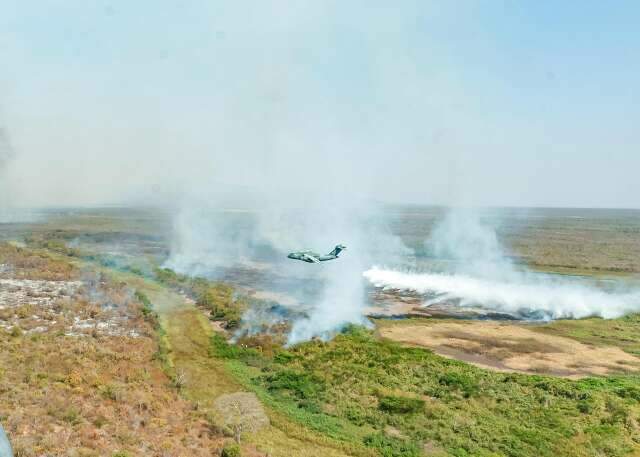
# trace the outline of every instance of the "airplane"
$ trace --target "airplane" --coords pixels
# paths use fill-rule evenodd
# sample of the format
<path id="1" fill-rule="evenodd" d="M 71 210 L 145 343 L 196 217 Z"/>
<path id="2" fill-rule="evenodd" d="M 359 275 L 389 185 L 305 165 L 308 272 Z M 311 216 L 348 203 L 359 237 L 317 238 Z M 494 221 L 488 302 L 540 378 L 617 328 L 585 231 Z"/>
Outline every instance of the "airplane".
<path id="1" fill-rule="evenodd" d="M 338 258 L 341 251 L 345 250 L 346 246 L 339 244 L 329 253 L 325 255 L 321 255 L 312 251 L 307 250 L 303 251 L 299 251 L 290 253 L 287 257 L 291 259 L 304 261 L 310 263 L 319 263 L 323 261 L 333 260 Z"/>

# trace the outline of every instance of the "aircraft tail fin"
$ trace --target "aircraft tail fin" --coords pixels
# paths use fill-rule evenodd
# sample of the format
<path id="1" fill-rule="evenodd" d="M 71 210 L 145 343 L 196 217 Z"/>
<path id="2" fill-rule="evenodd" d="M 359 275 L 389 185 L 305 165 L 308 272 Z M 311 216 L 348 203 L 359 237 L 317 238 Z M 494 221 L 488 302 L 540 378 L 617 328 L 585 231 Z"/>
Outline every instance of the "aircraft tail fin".
<path id="1" fill-rule="evenodd" d="M 336 246 L 329 254 L 329 255 L 333 255 L 337 257 L 338 257 L 341 251 L 347 248 L 346 247 L 346 246 L 339 244 L 340 245 L 336 245 Z"/>

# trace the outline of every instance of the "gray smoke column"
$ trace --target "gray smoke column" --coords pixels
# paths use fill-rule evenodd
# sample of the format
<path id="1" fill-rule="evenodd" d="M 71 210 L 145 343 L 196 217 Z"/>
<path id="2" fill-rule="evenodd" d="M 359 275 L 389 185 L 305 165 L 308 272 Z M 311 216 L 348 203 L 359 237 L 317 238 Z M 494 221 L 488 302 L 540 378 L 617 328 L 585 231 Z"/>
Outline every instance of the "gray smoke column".
<path id="1" fill-rule="evenodd" d="M 640 310 L 640 290 L 620 287 L 605 290 L 583 280 L 578 280 L 530 272 L 522 267 L 517 268 L 506 255 L 506 251 L 499 242 L 494 228 L 482 219 L 477 211 L 458 209 L 452 211 L 436 226 L 427 242 L 427 249 L 440 259 L 451 261 L 450 271 L 444 273 L 428 271 L 419 273 L 373 267 L 364 273 L 365 278 L 378 287 L 408 290 L 435 297 L 425 302 L 426 306 L 451 300 L 459 302 L 460 306 L 503 312 L 518 317 L 538 319 L 579 318 L 594 316 L 613 318 Z"/>

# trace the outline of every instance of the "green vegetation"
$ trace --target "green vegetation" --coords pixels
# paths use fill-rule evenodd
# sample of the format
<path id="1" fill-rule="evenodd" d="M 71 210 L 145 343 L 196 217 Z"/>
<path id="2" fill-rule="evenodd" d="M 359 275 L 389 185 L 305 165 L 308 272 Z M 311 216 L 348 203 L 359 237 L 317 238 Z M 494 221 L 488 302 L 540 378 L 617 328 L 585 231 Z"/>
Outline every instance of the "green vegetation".
<path id="1" fill-rule="evenodd" d="M 242 314 L 247 307 L 247 303 L 245 298 L 236 294 L 233 288 L 227 284 L 220 282 L 215 282 L 199 277 L 192 278 L 186 275 L 179 274 L 168 268 L 159 268 L 155 270 L 155 279 L 166 286 L 189 293 L 196 301 L 198 305 L 210 310 L 210 315 L 212 320 L 216 320 L 225 321 L 227 328 L 234 328 L 239 324 Z"/>
<path id="2" fill-rule="evenodd" d="M 191 401 L 206 417 L 211 409 L 216 398 L 223 394 L 237 393 L 243 389 L 238 377 L 235 380 L 226 363 L 255 364 L 264 359 L 256 348 L 228 345 L 223 337 L 213 332 L 211 326 L 201 311 L 197 307 L 185 305 L 181 296 L 167 289 L 150 282 L 141 280 L 145 293 L 153 303 L 160 316 L 160 346 L 159 353 L 167 363 L 163 363 L 166 372 L 172 377 L 177 373 L 184 373 L 187 382 L 180 392 L 181 396 Z M 266 450 L 272 456 L 286 456 L 313 457 L 320 455 L 331 457 L 343 457 L 360 454 L 342 452 L 342 448 L 351 448 L 312 431 L 277 412 L 269 411 L 269 416 L 273 425 L 243 439 L 247 442 Z"/>
<path id="3" fill-rule="evenodd" d="M 576 320 L 559 320 L 543 326 L 532 327 L 534 330 L 550 334 L 564 336 L 568 336 L 584 343 L 597 346 L 605 345 L 618 347 L 636 356 L 640 356 L 640 314 L 633 314 L 617 319 L 610 319 L 592 318 Z"/>
<path id="4" fill-rule="evenodd" d="M 150 300 L 145 293 L 139 290 L 136 290 L 135 294 L 135 298 L 140 302 L 142 306 L 141 311 L 144 317 L 148 319 L 154 319 L 154 317 L 157 319 L 153 310 L 153 308 Z"/>
<path id="5" fill-rule="evenodd" d="M 18 367 L 2 374 L 19 388 L 20 400 L 7 396 L 5 410 L 37 400 L 41 408 L 13 415 L 24 431 L 46 419 L 71 430 L 93 424 L 112 440 L 100 455 L 130 455 L 113 451 L 136 447 L 114 439 L 129 440 L 126 433 L 134 418 L 118 414 L 118 403 L 133 397 L 138 404 L 155 406 L 130 412 L 153 411 L 154 416 L 171 417 L 165 424 L 183 424 L 203 416 L 218 395 L 246 389 L 255 391 L 267 410 L 273 426 L 246 438 L 248 445 L 272 456 L 417 456 L 421 455 L 538 456 L 616 456 L 639 452 L 640 442 L 640 376 L 623 376 L 575 380 L 490 372 L 436 356 L 428 351 L 379 340 L 371 333 L 355 327 L 327 344 L 315 340 L 286 350 L 266 337 L 242 340 L 243 345 L 230 345 L 213 330 L 201 311 L 183 300 L 185 294 L 210 311 L 211 318 L 227 321 L 233 326 L 248 303 L 228 286 L 201 278 L 190 278 L 166 269 L 156 269 L 167 254 L 157 215 L 135 213 L 114 217 L 110 209 L 52 218 L 27 239 L 28 250 L 0 243 L 0 262 L 16 266 L 16 277 L 64 280 L 78 278 L 85 267 L 109 273 L 128 284 L 141 306 L 131 313 L 156 329 L 157 340 L 137 339 L 120 345 L 117 338 L 76 341 L 60 332 L 49 335 L 31 335 L 18 327 L 4 335 L 4 365 Z M 499 232 L 502 241 L 514 248 L 515 261 L 546 270 L 585 274 L 639 271 L 638 219 L 616 218 L 580 220 L 564 218 L 512 219 Z M 631 354 L 640 355 L 640 316 L 613 320 L 591 319 L 555 322 L 532 330 L 571 337 L 587 344 L 619 346 Z M 427 228 L 421 211 L 407 211 L 399 220 L 397 232 L 421 249 Z M 136 433 L 171 438 L 176 454 L 185 438 L 176 430 L 146 427 Z M 105 254 L 122 239 L 145 242 L 137 253 Z M 153 353 L 171 379 L 153 373 L 158 364 L 150 362 Z M 108 248 L 89 253 L 87 246 L 100 243 Z M 48 365 L 65 362 L 65 370 L 48 369 Z M 27 433 L 21 432 L 20 439 L 28 446 Z M 186 382 L 179 385 L 177 374 L 184 374 Z M 79 397 L 69 406 L 69 393 Z M 82 434 L 74 432 L 68 435 L 77 441 Z M 182 385 L 179 395 L 170 386 Z M 54 403 L 50 415 L 43 409 Z M 53 261 L 64 256 L 69 262 Z M 44 436 L 51 427 L 38 431 Z"/>
<path id="6" fill-rule="evenodd" d="M 212 356 L 226 359 L 228 368 L 245 387 L 254 390 L 265 404 L 308 428 L 361 450 L 370 449 L 385 457 L 421 455 L 424 446 L 442 446 L 442 451 L 455 456 L 552 456 L 595 455 L 622 456 L 637 448 L 640 437 L 636 423 L 639 414 L 640 378 L 636 376 L 591 378 L 575 381 L 560 378 L 491 372 L 438 356 L 424 349 L 402 347 L 396 343 L 378 340 L 371 332 L 355 327 L 327 343 L 313 341 L 285 350 L 276 350 L 274 356 L 268 357 L 255 348 L 230 347 L 219 335 L 211 338 Z"/>
<path id="7" fill-rule="evenodd" d="M 379 410 L 389 413 L 396 413 L 401 414 L 416 413 L 424 411 L 425 405 L 425 401 L 421 399 L 396 396 L 384 396 L 379 399 Z"/>
<path id="8" fill-rule="evenodd" d="M 410 457 L 419 457 L 423 455 L 418 445 L 412 442 L 391 437 L 381 434 L 377 434 L 373 435 L 370 435 L 364 438 L 364 442 L 366 446 L 376 449 L 382 457 L 393 457 L 397 456 Z"/>
<path id="9" fill-rule="evenodd" d="M 240 457 L 241 455 L 241 451 L 240 447 L 236 444 L 230 444 L 225 446 L 222 450 L 221 457 Z"/>

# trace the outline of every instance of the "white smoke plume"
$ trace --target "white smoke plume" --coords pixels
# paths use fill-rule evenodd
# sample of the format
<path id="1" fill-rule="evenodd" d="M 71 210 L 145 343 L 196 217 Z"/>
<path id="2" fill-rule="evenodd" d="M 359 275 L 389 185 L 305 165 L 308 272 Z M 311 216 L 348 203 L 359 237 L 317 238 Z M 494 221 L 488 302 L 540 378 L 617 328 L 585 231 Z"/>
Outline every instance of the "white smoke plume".
<path id="1" fill-rule="evenodd" d="M 376 287 L 413 291 L 427 296 L 426 305 L 451 301 L 458 303 L 462 307 L 475 308 L 506 313 L 516 317 L 539 319 L 580 318 L 591 316 L 614 318 L 640 309 L 640 290 L 607 289 L 589 283 L 584 279 L 569 278 L 531 272 L 515 266 L 505 255 L 505 251 L 498 241 L 495 230 L 483 222 L 476 212 L 469 210 L 452 210 L 434 230 L 427 244 L 431 252 L 441 258 L 454 261 L 450 272 L 408 272 L 374 267 L 364 272 L 364 277 Z"/>
<path id="2" fill-rule="evenodd" d="M 493 276 L 506 274 L 512 272 L 512 265 L 498 239 L 495 231 L 482 221 L 477 211 L 472 209 L 455 209 L 448 212 L 443 220 L 435 226 L 429 240 L 425 243 L 426 251 L 431 253 L 437 258 L 444 259 L 455 262 L 458 270 L 470 271 L 475 274 L 486 276 Z"/>
<path id="3" fill-rule="evenodd" d="M 640 309 L 640 291 L 623 292 L 607 291 L 565 280 L 553 279 L 547 276 L 543 279 L 524 274 L 519 275 L 512 281 L 474 277 L 462 274 L 432 273 L 407 273 L 399 271 L 371 268 L 363 274 L 376 287 L 414 291 L 423 294 L 428 293 L 438 295 L 435 299 L 426 302 L 426 305 L 451 299 L 460 301 L 460 306 L 503 312 L 517 317 L 543 319 L 576 318 L 595 316 L 606 318 L 615 318 Z"/>
<path id="4" fill-rule="evenodd" d="M 345 193 L 339 197 L 328 190 L 327 195 L 309 194 L 305 200 L 306 206 L 297 204 L 294 197 L 260 208 L 219 210 L 203 207 L 182 212 L 175 223 L 172 251 L 166 265 L 180 272 L 221 278 L 235 267 L 244 268 L 244 273 L 258 271 L 265 279 L 267 289 L 272 289 L 277 282 L 283 283 L 277 292 L 297 299 L 299 306 L 293 313 L 300 317 L 293 321 L 288 343 L 293 344 L 316 337 L 329 338 L 347 324 L 368 324 L 363 312 L 366 299 L 362 272 L 368 268 L 376 257 L 391 259 L 408 250 L 387 228 L 382 210 L 376 205 L 356 199 L 349 199 Z M 345 244 L 347 248 L 338 260 L 315 265 L 286 259 L 287 253 L 296 250 L 311 249 L 325 255 L 337 244 Z M 255 319 L 255 313 L 250 309 L 243 318 L 242 329 L 249 334 L 254 333 L 264 319 Z"/>

